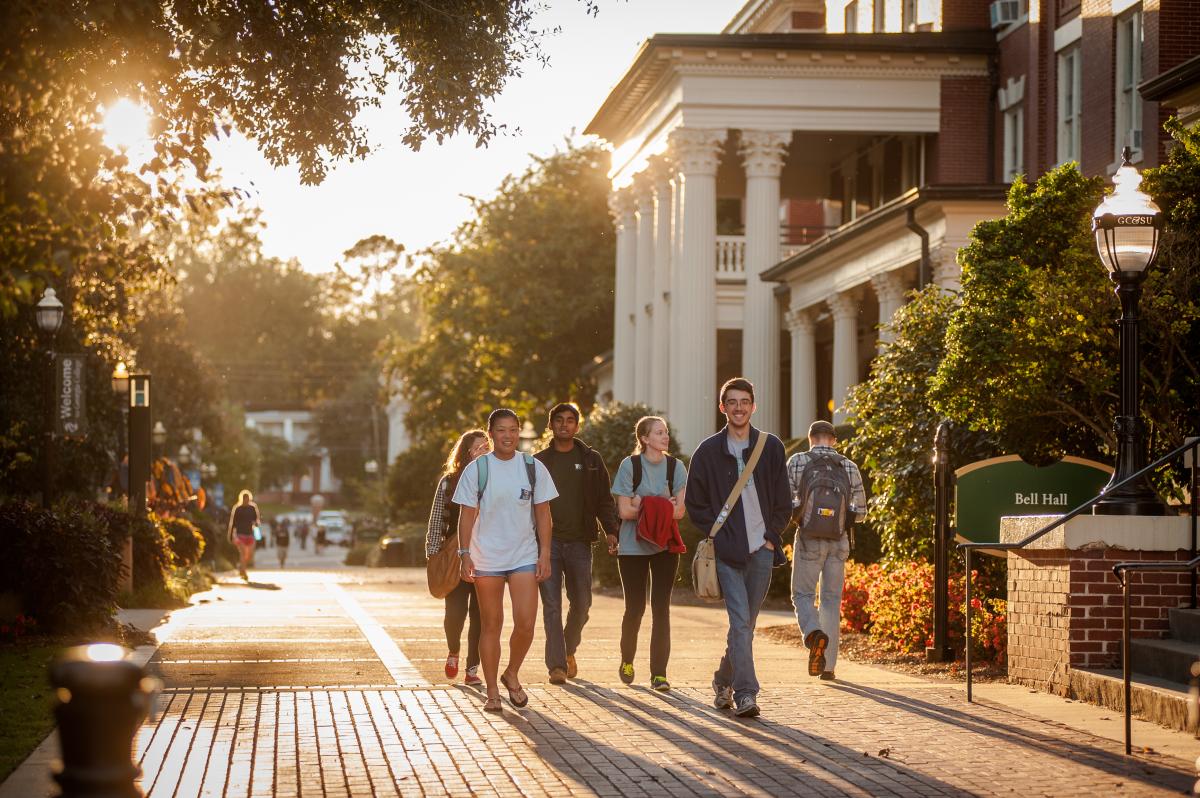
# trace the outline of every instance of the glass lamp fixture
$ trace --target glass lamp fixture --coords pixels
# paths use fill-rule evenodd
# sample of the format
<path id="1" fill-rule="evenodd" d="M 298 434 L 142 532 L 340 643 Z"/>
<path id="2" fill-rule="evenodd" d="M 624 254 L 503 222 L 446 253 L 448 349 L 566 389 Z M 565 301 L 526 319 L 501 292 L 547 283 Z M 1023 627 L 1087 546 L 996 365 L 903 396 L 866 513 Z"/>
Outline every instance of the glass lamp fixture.
<path id="1" fill-rule="evenodd" d="M 1112 177 L 1116 188 L 1096 209 L 1093 219 L 1093 231 L 1099 256 L 1111 275 L 1122 273 L 1141 274 L 1153 263 L 1156 256 L 1163 223 L 1162 213 L 1150 197 L 1140 190 L 1141 176 L 1129 161 L 1131 150 L 1127 146 L 1123 152 L 1123 164 Z"/>
<path id="2" fill-rule="evenodd" d="M 167 436 L 167 430 L 161 421 L 156 421 L 152 430 L 152 439 L 154 444 L 160 446 L 165 443 Z"/>
<path id="3" fill-rule="evenodd" d="M 62 302 L 57 299 L 55 289 L 47 287 L 44 291 L 43 296 L 36 306 L 36 319 L 39 329 L 48 335 L 57 333 L 63 321 L 64 309 Z"/>
<path id="4" fill-rule="evenodd" d="M 113 392 L 118 395 L 127 395 L 129 391 L 129 373 L 125 363 L 122 361 L 117 364 L 112 374 L 111 383 Z"/>

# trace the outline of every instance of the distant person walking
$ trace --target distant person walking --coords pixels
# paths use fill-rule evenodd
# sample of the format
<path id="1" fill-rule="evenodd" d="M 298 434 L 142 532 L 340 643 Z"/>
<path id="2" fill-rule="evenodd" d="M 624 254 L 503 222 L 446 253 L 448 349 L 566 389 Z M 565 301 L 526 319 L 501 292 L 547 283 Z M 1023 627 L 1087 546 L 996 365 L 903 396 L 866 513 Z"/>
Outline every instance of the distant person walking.
<path id="1" fill-rule="evenodd" d="M 493 451 L 474 460 L 463 470 L 452 500 L 460 506 L 459 533 L 462 578 L 475 583 L 480 605 L 481 622 L 480 653 L 487 689 L 484 711 L 502 712 L 499 684 L 504 684 L 513 707 L 525 707 L 529 699 L 521 684 L 518 672 L 533 640 L 538 601 L 538 583 L 550 576 L 551 516 L 549 502 L 559 495 L 544 464 L 516 450 L 521 424 L 515 412 L 502 408 L 490 413 L 487 428 Z M 508 584 L 514 627 L 509 639 L 509 661 L 506 670 L 498 675 L 500 652 L 500 634 L 504 616 L 504 588 Z"/>
<path id="2" fill-rule="evenodd" d="M 852 524 L 865 519 L 866 495 L 861 475 L 854 462 L 837 452 L 836 429 L 829 421 L 813 421 L 808 430 L 809 451 L 795 453 L 786 464 L 799 526 L 793 550 L 792 597 L 798 625 L 809 653 L 808 674 L 823 680 L 835 680 L 845 567 L 850 550 L 849 532 Z M 815 604 L 818 581 L 820 585 L 820 609 Z"/>
<path id="3" fill-rule="evenodd" d="M 670 438 L 667 422 L 658 416 L 646 416 L 637 422 L 634 432 L 635 446 L 632 454 L 621 462 L 612 486 L 622 522 L 618 536 L 609 536 L 609 552 L 617 554 L 625 605 L 621 632 L 619 678 L 627 685 L 634 681 L 634 661 L 640 627 L 649 594 L 652 616 L 650 651 L 651 688 L 662 692 L 671 689 L 666 674 L 671 647 L 670 604 L 680 554 L 685 551 L 677 523 L 684 516 L 687 473 L 682 463 L 668 453 Z"/>
<path id="4" fill-rule="evenodd" d="M 550 575 L 540 586 L 545 636 L 545 660 L 551 684 L 562 684 L 578 675 L 576 655 L 592 602 L 592 545 L 600 531 L 614 536 L 619 528 L 617 509 L 609 489 L 609 474 L 600 454 L 576 437 L 580 424 L 580 410 L 574 403 L 558 403 L 550 412 L 549 421 L 553 436 L 551 445 L 534 457 L 547 467 L 559 496 L 549 503 L 553 526 L 550 550 Z M 564 579 L 569 608 L 564 623 L 563 610 Z"/>
<path id="5" fill-rule="evenodd" d="M 230 541 L 234 543 L 239 553 L 239 573 L 243 580 L 248 580 L 247 569 L 252 562 L 256 546 L 255 531 L 260 523 L 260 514 L 257 506 L 253 501 L 252 493 L 248 490 L 242 490 L 239 495 L 239 503 L 231 513 L 228 532 Z"/>
<path id="6" fill-rule="evenodd" d="M 299 521 L 297 534 L 299 538 L 301 550 L 306 550 L 306 545 L 310 532 L 308 523 L 305 521 Z"/>
<path id="7" fill-rule="evenodd" d="M 287 518 L 277 519 L 272 528 L 272 535 L 278 561 L 281 569 L 285 567 L 290 543 L 290 527 Z"/>
<path id="8" fill-rule="evenodd" d="M 460 506 L 451 501 L 463 471 L 469 463 L 489 450 L 488 434 L 475 428 L 463 434 L 451 450 L 435 492 L 427 527 L 426 548 L 427 560 L 439 553 L 451 531 L 458 532 Z M 462 631 L 468 615 L 470 620 L 464 684 L 477 687 L 483 683 L 478 673 L 481 625 L 479 603 L 475 586 L 471 581 L 460 580 L 455 589 L 445 596 L 444 627 L 448 649 L 444 672 L 448 678 L 456 678 L 459 670 Z"/>
<path id="9" fill-rule="evenodd" d="M 717 574 L 729 621 L 726 651 L 713 678 L 715 708 L 733 708 L 738 717 L 758 716 L 757 696 L 759 689 L 753 657 L 753 639 L 757 616 L 770 584 L 772 568 L 786 563 L 780 536 L 790 520 L 792 504 L 783 443 L 774 435 L 754 428 L 749 421 L 756 409 L 753 384 L 741 377 L 728 380 L 721 389 L 719 406 L 727 421 L 725 428 L 701 442 L 692 456 L 685 503 L 691 522 L 708 535 L 720 519 L 723 523 L 714 539 Z M 738 495 L 733 492 L 745 470 L 751 474 Z"/>

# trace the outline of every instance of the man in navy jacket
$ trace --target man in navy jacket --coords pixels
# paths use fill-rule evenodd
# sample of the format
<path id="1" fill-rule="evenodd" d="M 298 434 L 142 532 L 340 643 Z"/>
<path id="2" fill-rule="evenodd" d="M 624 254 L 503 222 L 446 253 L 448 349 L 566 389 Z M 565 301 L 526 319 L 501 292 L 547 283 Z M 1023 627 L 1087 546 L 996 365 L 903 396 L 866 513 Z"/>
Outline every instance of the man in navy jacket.
<path id="1" fill-rule="evenodd" d="M 710 532 L 761 435 L 767 435 L 762 454 L 737 502 L 729 510 L 726 521 L 714 539 L 718 576 L 729 619 L 726 651 L 713 678 L 716 708 L 733 708 L 737 716 L 752 717 L 760 714 L 756 699 L 759 688 L 753 661 L 753 638 L 758 612 L 769 588 L 772 568 L 786 563 L 781 536 L 792 512 L 792 497 L 786 467 L 784 446 L 778 437 L 750 426 L 750 419 L 756 409 L 753 384 L 743 378 L 730 379 L 721 388 L 720 409 L 727 419 L 726 427 L 703 441 L 692 454 L 684 503 L 691 521 L 705 534 Z"/>

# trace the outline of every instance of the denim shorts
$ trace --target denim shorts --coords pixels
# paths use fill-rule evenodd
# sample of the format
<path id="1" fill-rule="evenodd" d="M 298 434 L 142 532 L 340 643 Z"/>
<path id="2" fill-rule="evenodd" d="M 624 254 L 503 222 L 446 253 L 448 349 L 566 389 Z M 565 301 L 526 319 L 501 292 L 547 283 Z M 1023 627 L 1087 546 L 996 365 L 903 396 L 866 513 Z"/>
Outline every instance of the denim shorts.
<path id="1" fill-rule="evenodd" d="M 536 564 L 528 564 L 505 570 L 487 571 L 475 570 L 475 577 L 507 577 L 514 574 L 527 573 L 534 573 L 536 570 Z"/>

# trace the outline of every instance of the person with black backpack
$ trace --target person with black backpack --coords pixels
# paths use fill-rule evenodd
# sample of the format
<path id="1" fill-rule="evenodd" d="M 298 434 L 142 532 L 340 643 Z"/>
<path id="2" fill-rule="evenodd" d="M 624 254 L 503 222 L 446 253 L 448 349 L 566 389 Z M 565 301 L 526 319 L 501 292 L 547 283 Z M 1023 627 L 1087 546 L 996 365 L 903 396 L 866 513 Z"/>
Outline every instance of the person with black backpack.
<path id="1" fill-rule="evenodd" d="M 829 421 L 812 422 L 808 430 L 809 450 L 792 455 L 787 464 L 797 528 L 793 549 L 792 598 L 798 625 L 809 653 L 808 674 L 823 680 L 834 680 L 838 645 L 845 562 L 850 552 L 852 524 L 863 520 L 866 512 L 866 495 L 861 475 L 856 464 L 836 451 L 836 429 Z M 815 604 L 818 581 L 820 585 L 820 609 Z"/>
<path id="2" fill-rule="evenodd" d="M 684 550 L 677 523 L 685 511 L 685 487 L 688 475 L 682 463 L 668 453 L 670 437 L 666 420 L 656 416 L 646 416 L 637 421 L 634 432 L 635 449 L 619 466 L 612 487 L 621 524 L 618 534 L 608 533 L 608 552 L 617 556 L 625 603 L 620 642 L 621 661 L 618 676 L 624 684 L 634 682 L 634 657 L 649 590 L 652 618 L 650 653 L 651 687 L 659 692 L 671 689 L 666 674 L 671 645 L 670 604 L 680 554 Z"/>

